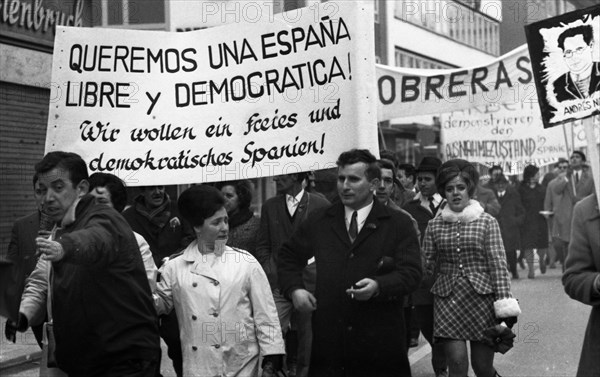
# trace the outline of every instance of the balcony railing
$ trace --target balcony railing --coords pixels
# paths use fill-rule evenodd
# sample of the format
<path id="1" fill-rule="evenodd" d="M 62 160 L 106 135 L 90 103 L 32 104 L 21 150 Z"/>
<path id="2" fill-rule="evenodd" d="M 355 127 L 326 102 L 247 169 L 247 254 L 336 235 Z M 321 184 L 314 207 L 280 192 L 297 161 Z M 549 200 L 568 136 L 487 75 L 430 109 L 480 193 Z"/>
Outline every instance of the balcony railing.
<path id="1" fill-rule="evenodd" d="M 434 32 L 495 56 L 500 55 L 499 21 L 456 1 L 446 0 L 409 0 L 405 1 L 396 1 L 395 17 L 400 19 L 425 28 Z M 501 9 L 497 9 L 498 14 L 501 14 Z"/>

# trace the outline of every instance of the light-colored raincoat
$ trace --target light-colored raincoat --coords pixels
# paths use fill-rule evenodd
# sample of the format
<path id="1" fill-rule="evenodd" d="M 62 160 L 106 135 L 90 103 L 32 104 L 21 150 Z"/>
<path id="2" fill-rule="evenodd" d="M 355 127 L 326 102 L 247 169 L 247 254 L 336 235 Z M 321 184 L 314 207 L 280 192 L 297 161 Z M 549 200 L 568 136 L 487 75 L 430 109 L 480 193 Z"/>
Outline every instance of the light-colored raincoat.
<path id="1" fill-rule="evenodd" d="M 193 241 L 185 250 L 181 256 L 167 262 L 162 270 L 162 276 L 155 295 L 155 302 L 159 314 L 166 314 L 175 307 L 179 323 L 183 355 L 183 376 L 257 376 L 259 356 L 285 353 L 279 322 L 269 283 L 261 266 L 250 253 L 227 246 L 210 254 L 201 254 L 198 250 L 197 242 Z"/>

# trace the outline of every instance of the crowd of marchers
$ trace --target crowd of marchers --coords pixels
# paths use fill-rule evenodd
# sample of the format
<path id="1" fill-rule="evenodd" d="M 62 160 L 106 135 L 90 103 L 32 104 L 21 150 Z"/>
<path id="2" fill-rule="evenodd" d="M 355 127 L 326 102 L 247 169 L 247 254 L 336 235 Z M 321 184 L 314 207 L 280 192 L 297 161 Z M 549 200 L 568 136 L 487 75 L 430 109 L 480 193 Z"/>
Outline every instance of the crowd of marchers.
<path id="1" fill-rule="evenodd" d="M 431 365 L 435 376 L 466 376 L 470 367 L 478 377 L 500 376 L 494 365 L 494 354 L 499 351 L 498 335 L 490 335 L 490 329 L 510 330 L 522 310 L 511 292 L 511 282 L 527 264 L 527 278 L 535 278 L 536 262 L 541 274 L 560 263 L 566 292 L 575 299 L 593 306 L 577 376 L 600 375 L 598 324 L 600 320 L 600 215 L 585 154 L 575 150 L 569 160 L 561 160 L 541 179 L 538 166 L 527 165 L 519 182 L 511 183 L 497 165 L 482 179 L 476 165 L 461 159 L 445 161 L 425 156 L 418 165 L 399 164 L 394 153 L 381 150 L 379 160 L 369 150 L 353 149 L 339 154 L 331 191 L 318 190 L 313 172 L 274 176 L 277 193 L 258 210 L 252 209 L 254 186 L 248 179 L 190 186 L 173 201 L 164 186 L 144 186 L 130 203 L 125 185 L 116 175 L 97 173 L 89 175 L 86 162 L 76 153 L 50 151 L 35 166 L 33 188 L 37 211 L 15 222 L 7 255 L 0 268 L 12 277 L 12 301 L 3 300 L 3 312 L 15 313 L 5 324 L 5 337 L 14 342 L 16 333 L 31 327 L 44 352 L 39 375 L 66 376 L 161 376 L 161 337 L 177 376 L 312 376 L 316 377 L 411 376 L 408 349 L 418 344 L 419 332 L 432 346 Z"/>

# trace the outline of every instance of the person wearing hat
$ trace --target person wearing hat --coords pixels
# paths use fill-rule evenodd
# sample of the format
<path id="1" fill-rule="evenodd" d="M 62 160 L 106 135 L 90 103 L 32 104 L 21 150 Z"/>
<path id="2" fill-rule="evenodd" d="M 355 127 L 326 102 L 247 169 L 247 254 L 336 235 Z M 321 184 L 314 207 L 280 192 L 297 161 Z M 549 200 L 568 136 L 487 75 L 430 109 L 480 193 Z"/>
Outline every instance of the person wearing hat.
<path id="1" fill-rule="evenodd" d="M 458 159 L 448 161 L 440 166 L 436 181 L 438 192 L 445 197 L 447 205 L 441 209 L 441 213 L 430 221 L 426 230 L 423 243 L 426 274 L 436 279 L 431 291 L 434 295 L 434 340 L 443 346 L 447 359 L 450 376 L 466 376 L 469 368 L 469 353 L 466 342 L 470 342 L 470 359 L 475 376 L 497 376 L 494 366 L 494 347 L 484 332 L 503 321 L 511 327 L 516 323 L 516 316 L 521 313 L 517 300 L 512 297 L 504 249 L 498 223 L 494 217 L 484 212 L 478 201 L 472 199 L 478 182 L 478 171 L 468 161 Z"/>
<path id="2" fill-rule="evenodd" d="M 525 218 L 525 211 L 521 203 L 521 199 L 517 190 L 510 186 L 507 178 L 503 174 L 497 178 L 493 189 L 501 208 L 497 218 L 500 228 L 508 263 L 509 269 L 514 279 L 518 278 L 517 265 L 517 250 L 521 250 L 520 235 L 520 230 Z M 530 262 L 528 258 L 529 267 L 528 278 L 534 278 L 533 255 Z"/>
<path id="3" fill-rule="evenodd" d="M 518 187 L 519 194 L 522 205 L 525 211 L 525 218 L 523 224 L 520 228 L 521 242 L 521 249 L 529 267 L 529 274 L 534 276 L 533 261 L 533 249 L 536 249 L 539 256 L 539 267 L 542 274 L 546 273 L 546 265 L 545 260 L 548 247 L 548 228 L 546 220 L 540 212 L 544 209 L 545 188 L 539 182 L 539 168 L 533 165 L 527 165 L 523 172 L 523 180 Z"/>
<path id="4" fill-rule="evenodd" d="M 429 221 L 439 215 L 442 209 L 446 204 L 445 199 L 437 192 L 436 178 L 438 170 L 442 163 L 438 158 L 426 156 L 422 159 L 416 170 L 417 180 L 419 190 L 414 199 L 405 204 L 403 208 L 417 220 L 421 236 L 421 245 L 423 242 L 423 237 Z M 447 376 L 447 364 L 444 350 L 442 345 L 433 341 L 433 302 L 434 300 L 433 295 L 430 291 L 434 283 L 435 276 L 424 277 L 419 288 L 412 295 L 412 302 L 415 308 L 416 318 L 420 329 L 426 339 L 432 347 L 432 364 L 436 377 L 443 376 Z"/>

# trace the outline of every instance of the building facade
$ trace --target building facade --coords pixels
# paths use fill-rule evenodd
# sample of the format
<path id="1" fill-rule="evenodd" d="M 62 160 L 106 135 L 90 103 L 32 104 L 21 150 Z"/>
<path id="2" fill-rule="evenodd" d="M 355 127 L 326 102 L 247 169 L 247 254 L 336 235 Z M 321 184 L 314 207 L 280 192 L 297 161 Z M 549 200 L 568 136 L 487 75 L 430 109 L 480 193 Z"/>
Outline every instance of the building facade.
<path id="1" fill-rule="evenodd" d="M 33 166 L 43 156 L 49 105 L 52 101 L 51 94 L 51 74 L 53 45 L 56 25 L 65 25 L 79 27 L 92 26 L 92 4 L 85 0 L 1 0 L 0 5 L 0 256 L 5 254 L 9 243 L 12 225 L 17 218 L 29 213 L 35 209 L 32 186 Z"/>

